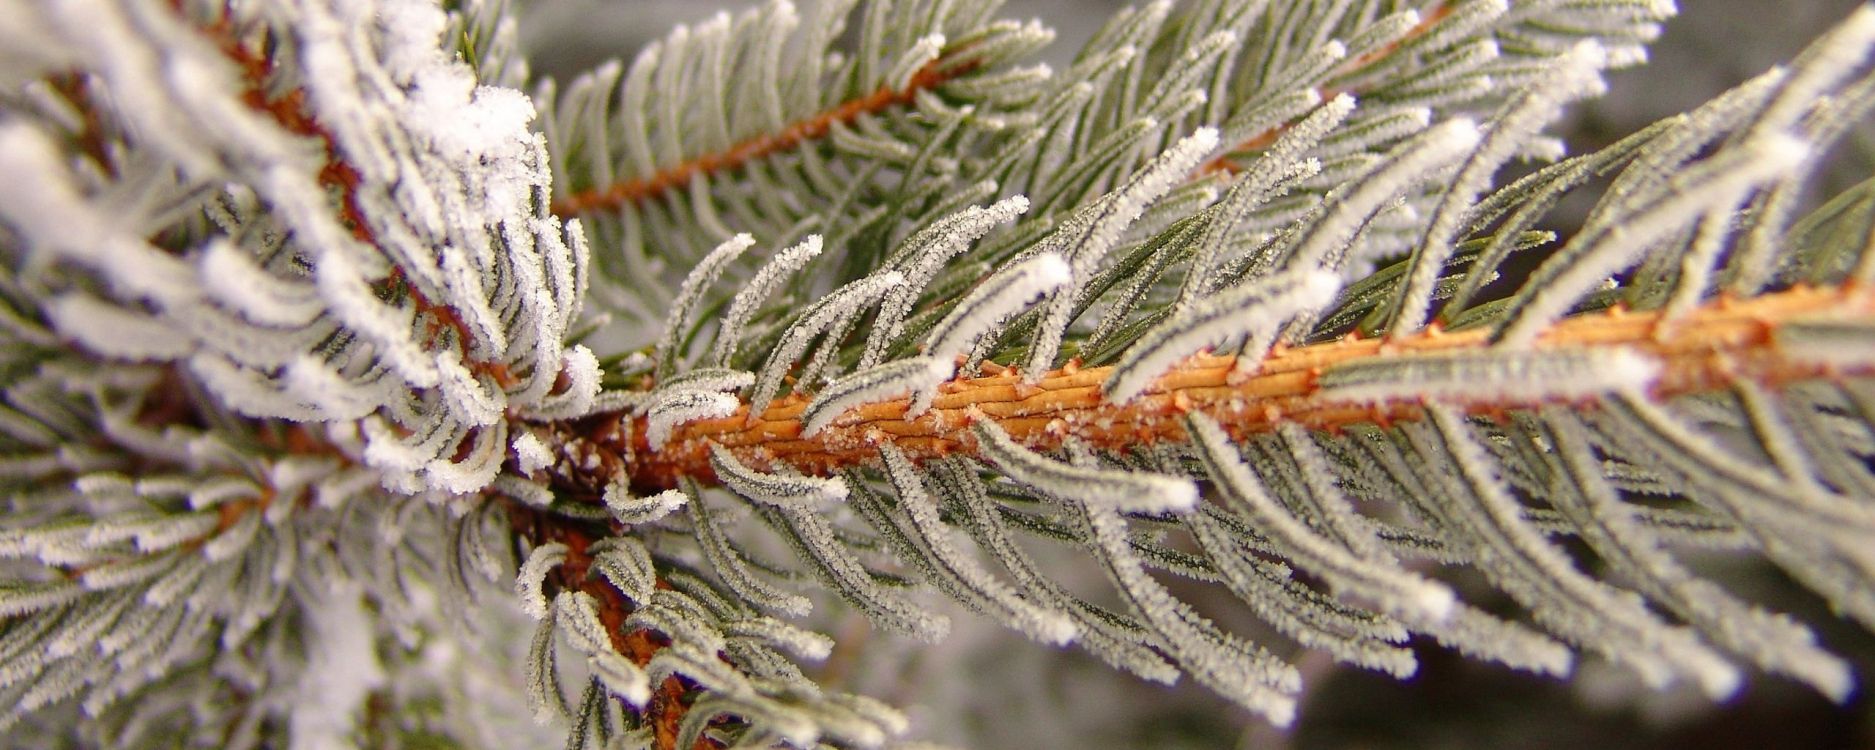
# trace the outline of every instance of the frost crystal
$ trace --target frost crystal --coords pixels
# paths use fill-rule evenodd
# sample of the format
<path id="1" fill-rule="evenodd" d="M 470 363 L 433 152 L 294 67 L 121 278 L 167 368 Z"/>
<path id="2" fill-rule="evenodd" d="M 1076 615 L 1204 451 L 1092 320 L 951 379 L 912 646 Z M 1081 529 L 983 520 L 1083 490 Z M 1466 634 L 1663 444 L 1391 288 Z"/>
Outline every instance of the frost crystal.
<path id="1" fill-rule="evenodd" d="M 802 437 L 812 437 L 831 424 L 843 413 L 860 405 L 887 400 L 902 395 L 932 390 L 952 374 L 954 366 L 949 358 L 913 357 L 884 364 L 843 377 L 829 384 L 802 413 Z"/>
<path id="2" fill-rule="evenodd" d="M 1206 346 L 1241 338 L 1267 346 L 1280 326 L 1301 311 L 1317 308 L 1331 300 L 1339 285 L 1334 273 L 1311 269 L 1246 282 L 1195 305 L 1143 335 L 1130 349 L 1103 386 L 1108 398 L 1117 403 L 1126 403 L 1145 390 L 1151 382 L 1172 365 Z M 1252 358 L 1261 356 L 1260 349 L 1246 352 Z"/>
<path id="3" fill-rule="evenodd" d="M 744 497 L 778 507 L 811 511 L 824 502 L 836 502 L 847 498 L 848 489 L 841 479 L 765 473 L 747 467 L 729 451 L 717 445 L 711 445 L 711 464 L 725 485 Z"/>
<path id="4" fill-rule="evenodd" d="M 532 550 L 516 575 L 515 589 L 520 598 L 523 609 L 529 616 L 539 619 L 547 617 L 549 611 L 545 593 L 545 576 L 567 558 L 568 548 L 563 544 L 555 542 L 538 546 Z"/>
<path id="5" fill-rule="evenodd" d="M 1191 511 L 1198 503 L 1197 487 L 1188 480 L 1148 473 L 1080 466 L 1056 461 L 1019 445 L 992 419 L 978 419 L 973 431 L 987 457 L 1014 478 L 1040 491 L 1064 500 L 1100 505 L 1118 510 L 1153 513 L 1178 513 Z"/>
<path id="6" fill-rule="evenodd" d="M 1577 399 L 1625 390 L 1644 390 L 1659 376 L 1660 364 L 1639 352 L 1618 347 L 1581 351 L 1499 351 L 1461 352 L 1352 363 L 1326 369 L 1317 380 L 1324 399 L 1380 402 L 1397 399 L 1527 403 L 1551 399 Z"/>
<path id="7" fill-rule="evenodd" d="M 930 330 L 925 343 L 925 354 L 938 358 L 951 358 L 967 353 L 979 337 L 993 330 L 1005 320 L 1038 298 L 1072 282 L 1072 269 L 1059 253 L 1044 252 L 1002 270 L 976 287 Z"/>
<path id="8" fill-rule="evenodd" d="M 658 397 L 646 410 L 647 418 L 646 436 L 652 450 L 661 450 L 676 425 L 695 420 L 727 417 L 734 414 L 741 405 L 740 400 L 731 394 L 708 391 L 678 390 Z"/>

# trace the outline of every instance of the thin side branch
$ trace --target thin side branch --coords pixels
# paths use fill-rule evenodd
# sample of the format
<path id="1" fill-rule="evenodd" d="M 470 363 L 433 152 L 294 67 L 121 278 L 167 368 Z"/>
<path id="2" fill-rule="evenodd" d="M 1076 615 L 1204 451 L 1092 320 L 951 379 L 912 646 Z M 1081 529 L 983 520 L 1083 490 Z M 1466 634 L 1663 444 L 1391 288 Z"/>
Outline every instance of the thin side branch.
<path id="1" fill-rule="evenodd" d="M 1360 72 L 1386 59 L 1405 44 L 1423 35 L 1452 13 L 1455 4 L 1448 2 L 1429 10 L 1420 22 L 1409 30 L 1399 39 L 1383 47 L 1346 62 L 1329 79 L 1345 78 Z M 1203 175 L 1215 172 L 1237 173 L 1245 168 L 1230 157 L 1234 154 L 1263 149 L 1273 144 L 1296 121 L 1291 121 L 1268 129 L 1232 147 L 1199 168 L 1195 174 Z M 1360 88 L 1328 86 L 1317 91 L 1320 101 L 1329 101 L 1343 93 L 1358 95 L 1364 93 Z"/>
<path id="2" fill-rule="evenodd" d="M 1326 397 L 1316 381 L 1326 368 L 1363 361 L 1420 357 L 1487 347 L 1488 328 L 1445 333 L 1435 328 L 1392 340 L 1350 338 L 1321 344 L 1273 349 L 1249 377 L 1233 377 L 1236 359 L 1199 352 L 1171 370 L 1129 404 L 1107 402 L 1101 388 L 1113 368 L 1062 367 L 1030 386 L 1014 371 L 946 382 L 928 412 L 906 420 L 906 399 L 869 404 L 848 411 L 811 439 L 802 438 L 800 416 L 810 398 L 793 394 L 752 419 L 746 406 L 733 416 L 680 425 L 662 449 L 653 453 L 645 443 L 642 420 L 631 431 L 636 445 L 621 445 L 620 414 L 591 434 L 603 437 L 586 447 L 612 454 L 603 464 L 628 473 L 635 487 L 672 487 L 681 476 L 711 482 L 710 444 L 721 444 L 751 466 L 766 467 L 782 461 L 801 471 L 821 475 L 876 459 L 878 441 L 889 440 L 916 461 L 976 451 L 971 422 L 991 418 L 1013 438 L 1033 450 L 1052 450 L 1072 435 L 1097 447 L 1117 449 L 1185 439 L 1184 414 L 1200 410 L 1225 425 L 1234 438 L 1269 431 L 1286 422 L 1323 429 L 1421 418 L 1423 410 L 1418 399 L 1368 403 Z M 1553 326 L 1534 346 L 1545 351 L 1628 349 L 1659 362 L 1659 374 L 1647 394 L 1657 399 L 1749 381 L 1771 387 L 1796 380 L 1870 374 L 1843 370 L 1791 355 L 1776 343 L 1781 326 L 1806 319 L 1875 319 L 1875 295 L 1863 289 L 1796 288 L 1743 301 L 1721 298 L 1667 324 L 1658 313 L 1615 310 L 1567 319 Z M 1513 398 L 1470 399 L 1458 405 L 1470 414 L 1486 414 L 1536 406 L 1542 402 Z"/>
<path id="3" fill-rule="evenodd" d="M 669 643 L 669 638 L 662 633 L 641 628 L 628 629 L 624 624 L 634 609 L 621 592 L 602 576 L 593 574 L 590 546 L 600 539 L 620 533 L 620 529 L 582 522 L 509 503 L 510 526 L 535 545 L 557 542 L 567 545 L 567 559 L 555 569 L 553 583 L 561 590 L 580 591 L 592 596 L 598 605 L 599 617 L 611 641 L 612 648 L 641 668 Z M 658 684 L 648 705 L 641 711 L 621 702 L 627 713 L 639 713 L 652 728 L 655 747 L 661 750 L 674 750 L 682 722 L 694 699 L 693 686 L 681 677 L 672 674 Z M 706 738 L 700 738 L 692 750 L 714 750 L 719 745 Z"/>
<path id="4" fill-rule="evenodd" d="M 609 210 L 654 199 L 671 190 L 686 186 L 696 175 L 708 175 L 734 170 L 752 161 L 795 148 L 808 141 L 825 137 L 835 124 L 851 124 L 864 115 L 879 113 L 893 106 L 912 103 L 919 92 L 933 89 L 974 69 L 975 63 L 956 61 L 954 49 L 948 56 L 941 56 L 919 69 L 904 88 L 894 89 L 883 86 L 863 97 L 851 99 L 791 124 L 779 132 L 761 134 L 738 143 L 723 151 L 704 154 L 650 175 L 576 193 L 555 200 L 550 207 L 554 214 L 563 217 Z"/>

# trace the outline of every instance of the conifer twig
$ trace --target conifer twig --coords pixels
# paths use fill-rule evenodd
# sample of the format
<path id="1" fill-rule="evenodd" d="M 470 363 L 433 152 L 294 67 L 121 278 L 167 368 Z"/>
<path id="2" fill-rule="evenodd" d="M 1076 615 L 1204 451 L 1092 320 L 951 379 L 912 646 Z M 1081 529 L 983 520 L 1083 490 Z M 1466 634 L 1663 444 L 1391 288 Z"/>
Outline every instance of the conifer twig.
<path id="1" fill-rule="evenodd" d="M 1452 13 L 1455 3 L 1445 2 L 1434 8 L 1397 40 L 1345 63 L 1328 78 L 1343 78 L 1360 72 L 1386 59 L 1401 47 L 1414 39 L 1423 35 Z M 1231 154 L 1268 147 L 1290 127 L 1294 124 L 1293 120 L 1267 129 L 1233 146 L 1198 169 L 1196 175 L 1203 175 L 1221 171 L 1231 173 L 1241 172 L 1243 167 L 1230 157 Z M 1360 94 L 1359 89 L 1332 87 L 1317 90 L 1320 101 L 1330 101 L 1342 93 Z"/>
<path id="2" fill-rule="evenodd" d="M 795 148 L 808 141 L 825 137 L 835 124 L 848 125 L 866 115 L 880 112 L 892 106 L 911 103 L 920 92 L 933 89 L 974 69 L 975 62 L 957 60 L 958 49 L 954 49 L 922 66 L 902 88 L 881 87 L 862 97 L 846 100 L 835 106 L 790 124 L 778 132 L 760 134 L 737 143 L 720 152 L 703 154 L 661 170 L 651 176 L 631 179 L 565 196 L 554 201 L 550 210 L 556 215 L 565 217 L 608 210 L 653 199 L 670 190 L 686 185 L 697 175 L 709 175 L 736 169 L 752 161 Z"/>
<path id="3" fill-rule="evenodd" d="M 583 522 L 510 504 L 510 525 L 536 545 L 558 542 L 567 546 L 567 559 L 555 569 L 555 581 L 561 590 L 585 592 L 597 602 L 599 617 L 611 641 L 611 647 L 642 669 L 670 642 L 667 636 L 645 628 L 628 629 L 624 623 L 634 610 L 622 593 L 602 576 L 593 574 L 590 547 L 598 540 L 618 533 L 618 529 L 588 529 Z M 681 725 L 694 699 L 692 687 L 683 677 L 673 674 L 660 681 L 641 714 L 653 730 L 654 747 L 660 750 L 674 750 Z M 706 738 L 700 738 L 692 750 L 712 750 L 718 746 Z M 661 579 L 657 584 L 659 588 L 669 588 Z M 627 712 L 641 711 L 626 705 Z"/>
<path id="4" fill-rule="evenodd" d="M 602 464 L 628 473 L 635 488 L 671 487 L 681 477 L 711 482 L 710 445 L 720 444 L 754 467 L 784 462 L 803 472 L 822 475 L 875 459 L 878 441 L 890 440 L 915 461 L 975 452 L 970 423 L 991 418 L 1016 441 L 1034 450 L 1051 450 L 1070 437 L 1115 449 L 1184 439 L 1183 413 L 1201 410 L 1221 422 L 1235 439 L 1292 422 L 1319 429 L 1420 418 L 1418 401 L 1365 402 L 1324 397 L 1317 379 L 1328 368 L 1359 363 L 1408 360 L 1453 352 L 1483 350 L 1491 341 L 1488 327 L 1445 333 L 1436 328 L 1390 340 L 1353 338 L 1271 351 L 1249 377 L 1233 376 L 1236 359 L 1197 352 L 1128 404 L 1110 403 L 1101 393 L 1112 367 L 1064 367 L 1029 385 L 1013 370 L 945 382 L 928 412 L 906 420 L 906 398 L 869 404 L 848 411 L 812 438 L 803 438 L 800 415 L 811 398 L 797 394 L 780 400 L 752 419 L 746 405 L 731 416 L 680 425 L 660 451 L 650 451 L 641 423 L 631 430 L 618 429 L 622 413 L 600 421 L 587 448 L 609 456 Z M 1660 364 L 1648 395 L 1658 398 L 1721 388 L 1744 380 L 1770 386 L 1802 379 L 1856 374 L 1797 356 L 1779 346 L 1778 333 L 1785 324 L 1816 318 L 1866 320 L 1875 316 L 1875 296 L 1851 287 L 1798 288 L 1745 300 L 1720 298 L 1666 324 L 1659 312 L 1612 310 L 1564 319 L 1534 344 L 1541 352 L 1632 350 Z M 1461 403 L 1468 413 L 1487 414 L 1541 404 L 1521 395 L 1482 393 Z M 634 446 L 620 444 L 625 434 L 636 435 Z"/>
<path id="5" fill-rule="evenodd" d="M 367 221 L 357 195 L 362 177 L 356 167 L 344 159 L 334 136 L 308 110 L 305 91 L 297 87 L 272 98 L 267 93 L 267 80 L 273 73 L 272 57 L 253 49 L 240 39 L 228 9 L 223 8 L 212 23 L 198 27 L 239 70 L 245 86 L 241 98 L 250 107 L 271 116 L 285 130 L 296 135 L 319 139 L 326 160 L 317 177 L 319 184 L 337 193 L 341 220 L 357 240 L 382 250 Z M 419 316 L 429 316 L 429 334 L 433 337 L 445 328 L 454 334 L 464 353 L 464 364 L 472 373 L 486 374 L 505 389 L 517 382 L 504 363 L 481 361 L 467 355 L 476 340 L 458 311 L 447 304 L 437 304 L 406 280 L 402 268 L 394 265 L 386 282 L 388 289 L 408 294 Z M 170 0 L 177 15 L 188 16 L 181 0 Z"/>

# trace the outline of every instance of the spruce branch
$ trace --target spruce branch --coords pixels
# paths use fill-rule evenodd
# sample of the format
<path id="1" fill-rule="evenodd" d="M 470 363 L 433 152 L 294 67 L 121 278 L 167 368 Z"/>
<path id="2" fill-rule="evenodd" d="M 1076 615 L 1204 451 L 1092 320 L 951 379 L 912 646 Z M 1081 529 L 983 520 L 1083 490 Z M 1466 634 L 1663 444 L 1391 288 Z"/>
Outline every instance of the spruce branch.
<path id="1" fill-rule="evenodd" d="M 905 713 L 833 684 L 854 657 L 802 626 L 838 599 L 878 627 L 932 643 L 953 627 L 919 592 L 927 588 L 1044 645 L 1073 647 L 1153 683 L 1189 678 L 1275 725 L 1307 718 L 1299 657 L 1408 677 L 1420 667 L 1415 637 L 1517 670 L 1564 677 L 1588 654 L 1656 689 L 1685 684 L 1724 701 L 1758 668 L 1846 702 L 1858 679 L 1820 627 L 1746 598 L 1681 546 L 1707 547 L 1775 567 L 1861 630 L 1875 630 L 1875 534 L 1874 192 L 1866 183 L 1809 207 L 1809 185 L 1875 102 L 1875 10 L 1865 7 L 1786 65 L 1601 151 L 1567 159 L 1550 129 L 1568 104 L 1601 92 L 1604 71 L 1638 62 L 1672 7 L 1652 0 L 1157 2 L 1119 13 L 1061 70 L 1024 61 L 1053 35 L 1037 23 L 998 21 L 988 0 L 827 0 L 802 14 L 787 0 L 675 30 L 631 61 L 532 85 L 503 2 L 40 0 L 0 19 L 0 541 L 0 729 L 37 741 L 74 710 L 91 744 L 471 743 L 534 746 L 477 721 L 514 699 L 577 747 L 888 746 L 914 730 Z M 1537 231 L 1561 198 L 1607 176 L 1610 188 L 1577 230 Z M 1212 619 L 1200 596 L 1239 604 L 1270 627 L 1257 638 Z M 1031 538 L 1087 555 L 1107 589 L 1037 553 Z M 1499 188 L 1492 181 L 1517 157 L 1557 161 Z M 500 689 L 461 677 L 494 664 Z"/>
<path id="2" fill-rule="evenodd" d="M 1538 334 L 1532 351 L 1561 363 L 1578 357 L 1585 368 L 1604 366 L 1597 353 L 1632 353 L 1648 363 L 1636 379 L 1596 383 L 1594 369 L 1565 368 L 1547 385 L 1539 380 L 1542 366 L 1490 355 L 1491 331 L 1482 327 L 1450 332 L 1435 326 L 1419 333 L 1387 339 L 1350 337 L 1329 342 L 1277 347 L 1248 367 L 1234 356 L 1195 352 L 1128 402 L 1115 402 L 1102 396 L 1116 368 L 1070 365 L 1031 379 L 1012 369 L 993 365 L 991 375 L 945 380 L 925 413 L 910 417 L 906 398 L 877 401 L 843 411 L 813 436 L 804 435 L 802 415 L 815 396 L 796 392 L 754 415 L 746 403 L 730 415 L 681 423 L 657 449 L 646 443 L 644 417 L 622 412 L 594 416 L 591 436 L 572 438 L 579 448 L 603 451 L 600 472 L 617 472 L 638 489 L 670 488 L 680 480 L 715 481 L 711 449 L 719 445 L 759 469 L 789 466 L 814 475 L 833 475 L 845 468 L 878 462 L 877 446 L 888 442 L 916 462 L 978 454 L 971 423 L 989 419 L 1031 451 L 1050 452 L 1074 442 L 1102 450 L 1127 450 L 1188 441 L 1181 420 L 1194 411 L 1217 419 L 1234 441 L 1290 423 L 1330 431 L 1352 424 L 1384 424 L 1420 418 L 1421 400 L 1452 402 L 1469 413 L 1488 415 L 1569 402 L 1592 408 L 1606 392 L 1631 391 L 1657 401 L 1749 383 L 1772 389 L 1803 380 L 1868 376 L 1875 362 L 1836 357 L 1788 341 L 1815 326 L 1862 326 L 1875 317 L 1875 297 L 1857 286 L 1794 289 L 1746 299 L 1722 298 L 1669 321 L 1660 311 L 1609 310 L 1566 318 Z M 1370 390 L 1354 384 L 1372 382 L 1386 388 Z"/>

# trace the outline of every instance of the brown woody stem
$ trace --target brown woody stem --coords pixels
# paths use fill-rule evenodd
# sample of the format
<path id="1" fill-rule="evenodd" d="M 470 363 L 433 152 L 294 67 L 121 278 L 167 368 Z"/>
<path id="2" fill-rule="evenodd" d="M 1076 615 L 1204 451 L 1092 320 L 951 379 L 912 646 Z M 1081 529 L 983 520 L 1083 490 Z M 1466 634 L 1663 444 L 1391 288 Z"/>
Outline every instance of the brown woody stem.
<path id="1" fill-rule="evenodd" d="M 637 424 L 635 446 L 617 446 L 622 468 L 639 488 L 669 487 L 685 476 L 704 483 L 715 479 L 708 457 L 712 443 L 726 447 L 751 466 L 766 467 L 781 461 L 801 471 L 820 475 L 875 460 L 878 442 L 889 440 L 916 461 L 977 451 L 970 423 L 991 418 L 1021 444 L 1035 450 L 1052 450 L 1071 436 L 1109 451 L 1186 438 L 1182 415 L 1196 410 L 1217 419 L 1235 437 L 1271 430 L 1285 421 L 1320 429 L 1420 418 L 1423 409 L 1415 399 L 1370 403 L 1331 399 L 1320 394 L 1316 379 L 1328 367 L 1368 360 L 1408 358 L 1487 347 L 1489 330 L 1481 328 L 1447 333 L 1434 328 L 1388 340 L 1353 338 L 1270 351 L 1249 377 L 1233 376 L 1236 359 L 1199 352 L 1164 374 L 1153 386 L 1127 404 L 1111 403 L 1101 393 L 1112 367 L 1065 367 L 1027 385 L 1015 371 L 946 382 L 929 410 L 915 419 L 905 419 L 906 398 L 870 404 L 851 410 L 813 438 L 802 438 L 800 415 L 810 398 L 791 394 L 751 420 L 746 407 L 731 417 L 682 424 L 660 451 L 650 451 Z M 1721 298 L 1669 322 L 1656 313 L 1614 310 L 1560 320 L 1534 346 L 1546 351 L 1628 348 L 1656 359 L 1662 368 L 1648 395 L 1658 398 L 1721 388 L 1744 380 L 1772 386 L 1797 380 L 1850 374 L 1792 356 L 1777 344 L 1779 326 L 1805 318 L 1875 318 L 1875 295 L 1864 289 L 1798 288 L 1740 301 Z M 1461 404 L 1469 413 L 1486 414 L 1540 405 L 1541 401 L 1483 397 Z"/>
<path id="2" fill-rule="evenodd" d="M 1388 58 L 1402 46 L 1423 35 L 1452 13 L 1453 3 L 1442 4 L 1428 12 L 1419 23 L 1410 29 L 1397 40 L 1379 49 L 1371 51 L 1344 64 L 1331 76 L 1329 80 L 1345 78 L 1360 72 Z M 1198 169 L 1198 175 L 1221 171 L 1233 173 L 1241 171 L 1243 167 L 1230 158 L 1230 153 L 1263 149 L 1273 144 L 1293 123 L 1283 123 L 1255 135 L 1236 145 L 1228 152 L 1215 158 Z M 1327 101 L 1343 93 L 1358 94 L 1361 90 L 1351 87 L 1331 87 L 1318 90 L 1320 101 Z"/>
<path id="3" fill-rule="evenodd" d="M 974 63 L 956 61 L 953 56 L 937 58 L 918 70 L 903 88 L 881 87 L 865 96 L 850 100 L 791 124 L 777 133 L 765 133 L 738 143 L 723 151 L 701 155 L 648 176 L 624 181 L 571 194 L 554 201 L 551 208 L 556 215 L 565 216 L 608 210 L 653 199 L 673 189 L 688 185 L 693 177 L 733 170 L 749 162 L 800 146 L 804 142 L 826 136 L 835 124 L 851 124 L 864 115 L 878 113 L 892 106 L 911 103 L 919 92 L 933 89 L 974 69 Z"/>

